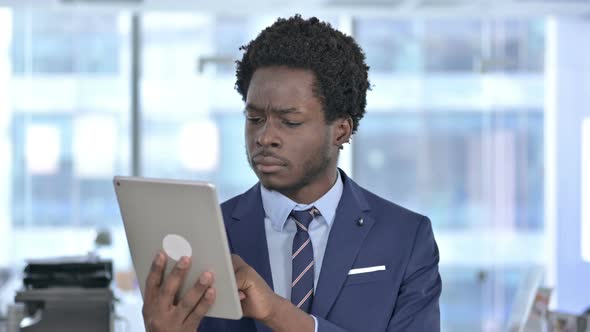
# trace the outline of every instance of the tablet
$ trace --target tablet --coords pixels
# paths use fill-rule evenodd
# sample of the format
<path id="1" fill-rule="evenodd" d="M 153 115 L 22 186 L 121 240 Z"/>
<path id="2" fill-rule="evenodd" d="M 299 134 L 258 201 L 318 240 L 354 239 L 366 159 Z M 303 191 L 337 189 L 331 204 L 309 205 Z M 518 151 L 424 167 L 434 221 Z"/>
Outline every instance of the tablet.
<path id="1" fill-rule="evenodd" d="M 218 202 L 215 187 L 210 183 L 114 176 L 113 182 L 132 259 L 143 296 L 145 284 L 153 260 L 158 250 L 167 253 L 167 275 L 181 256 L 191 256 L 192 264 L 179 294 L 181 295 L 197 281 L 202 272 L 210 271 L 214 273 L 214 286 L 216 290 L 216 299 L 206 316 L 230 319 L 240 319 L 243 315 L 240 302 L 230 253 L 222 216 Z"/>

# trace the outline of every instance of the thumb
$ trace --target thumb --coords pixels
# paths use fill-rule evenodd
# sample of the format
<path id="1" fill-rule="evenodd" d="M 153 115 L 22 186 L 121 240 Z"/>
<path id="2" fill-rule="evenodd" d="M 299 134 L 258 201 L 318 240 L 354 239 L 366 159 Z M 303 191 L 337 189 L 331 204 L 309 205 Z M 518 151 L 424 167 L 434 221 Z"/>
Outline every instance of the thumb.
<path id="1" fill-rule="evenodd" d="M 233 254 L 231 256 L 233 268 L 234 268 L 234 272 L 237 273 L 238 271 L 239 270 L 245 266 L 247 266 L 247 264 L 239 255 Z"/>
<path id="2" fill-rule="evenodd" d="M 245 292 L 249 287 L 249 279 L 248 274 L 250 266 L 238 255 L 232 254 L 232 262 L 234 269 L 235 277 L 237 285 L 238 290 Z"/>

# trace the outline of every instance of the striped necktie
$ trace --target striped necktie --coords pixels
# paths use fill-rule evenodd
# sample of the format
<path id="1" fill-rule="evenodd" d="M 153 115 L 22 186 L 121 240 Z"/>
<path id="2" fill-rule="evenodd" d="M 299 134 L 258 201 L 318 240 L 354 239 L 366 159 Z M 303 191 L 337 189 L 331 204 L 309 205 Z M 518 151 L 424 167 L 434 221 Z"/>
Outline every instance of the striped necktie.
<path id="1" fill-rule="evenodd" d="M 292 251 L 292 277 L 291 302 L 306 313 L 309 313 L 313 299 L 314 285 L 314 259 L 312 243 L 308 231 L 309 225 L 315 216 L 319 215 L 319 211 L 314 207 L 304 211 L 297 211 L 293 210 L 290 215 L 295 221 L 297 229 L 297 233 L 294 237 Z"/>

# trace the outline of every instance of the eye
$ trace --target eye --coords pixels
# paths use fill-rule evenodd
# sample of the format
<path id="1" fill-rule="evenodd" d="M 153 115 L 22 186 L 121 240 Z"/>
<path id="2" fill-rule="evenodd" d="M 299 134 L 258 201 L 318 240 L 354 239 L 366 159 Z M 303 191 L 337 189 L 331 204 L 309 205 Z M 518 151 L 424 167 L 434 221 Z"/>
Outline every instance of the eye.
<path id="1" fill-rule="evenodd" d="M 247 116 L 246 118 L 248 122 L 255 124 L 262 122 L 264 120 L 260 117 L 251 116 Z"/>
<path id="2" fill-rule="evenodd" d="M 283 121 L 284 124 L 289 127 L 296 127 L 301 125 L 302 123 L 295 122 L 289 121 Z"/>

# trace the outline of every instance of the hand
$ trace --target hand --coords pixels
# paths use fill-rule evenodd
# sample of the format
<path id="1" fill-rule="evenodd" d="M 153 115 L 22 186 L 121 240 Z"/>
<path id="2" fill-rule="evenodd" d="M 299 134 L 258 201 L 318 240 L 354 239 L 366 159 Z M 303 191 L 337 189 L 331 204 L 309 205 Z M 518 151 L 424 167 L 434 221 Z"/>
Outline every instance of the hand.
<path id="1" fill-rule="evenodd" d="M 234 269 L 243 311 L 245 316 L 259 320 L 273 330 L 278 332 L 305 331 L 315 331 L 315 323 L 312 317 L 295 306 L 289 301 L 275 294 L 260 275 L 237 255 L 232 255 L 232 261 Z"/>
<path id="2" fill-rule="evenodd" d="M 274 314 L 276 309 L 283 299 L 273 292 L 262 277 L 238 255 L 232 254 L 232 261 L 233 265 L 243 311 L 244 315 L 264 322 L 269 321 Z"/>
<path id="3" fill-rule="evenodd" d="M 147 331 L 152 332 L 185 332 L 195 332 L 201 321 L 215 300 L 215 289 L 211 287 L 214 275 L 210 272 L 204 272 L 199 279 L 182 297 L 175 301 L 177 295 L 189 269 L 191 262 L 189 257 L 182 257 L 164 281 L 164 274 L 166 263 L 166 255 L 160 252 L 153 261 L 150 272 L 145 282 L 144 304 L 142 312 Z"/>

